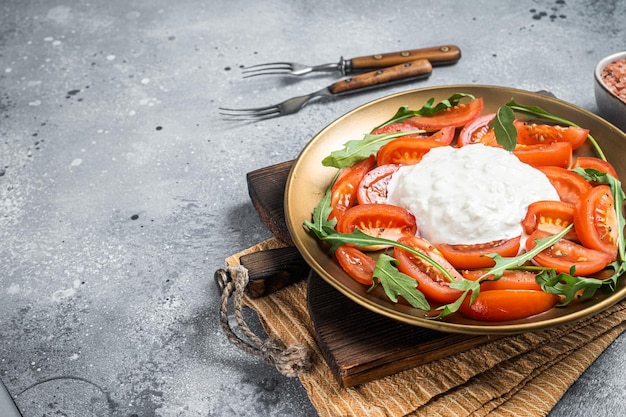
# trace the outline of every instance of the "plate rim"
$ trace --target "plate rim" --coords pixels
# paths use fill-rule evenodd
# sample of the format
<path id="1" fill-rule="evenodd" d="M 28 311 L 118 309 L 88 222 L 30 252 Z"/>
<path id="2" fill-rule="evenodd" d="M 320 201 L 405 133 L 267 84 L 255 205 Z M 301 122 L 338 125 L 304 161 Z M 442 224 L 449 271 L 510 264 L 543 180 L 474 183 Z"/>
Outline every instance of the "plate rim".
<path id="1" fill-rule="evenodd" d="M 301 165 L 304 164 L 304 158 L 313 146 L 317 145 L 317 140 L 336 125 L 355 114 L 380 103 L 404 96 L 449 90 L 460 92 L 470 89 L 475 90 L 483 90 L 494 89 L 510 93 L 513 98 L 515 94 L 540 98 L 544 101 L 553 102 L 560 106 L 566 106 L 613 129 L 613 125 L 592 112 L 553 96 L 548 90 L 533 92 L 516 88 L 492 85 L 468 84 L 433 86 L 407 90 L 380 97 L 358 106 L 336 118 L 315 134 L 303 148 L 294 162 L 286 182 L 284 207 L 287 226 L 295 245 L 311 269 L 332 286 L 354 302 L 370 310 L 401 322 L 443 332 L 478 335 L 501 335 L 514 334 L 545 329 L 572 322 L 600 313 L 620 301 L 626 294 L 626 287 L 586 307 L 561 316 L 544 320 L 521 323 L 505 324 L 492 323 L 478 324 L 456 323 L 449 321 L 420 317 L 402 312 L 395 308 L 396 304 L 386 305 L 356 293 L 326 273 L 308 250 L 302 250 L 305 246 L 296 227 L 302 228 L 302 219 L 296 224 L 297 220 L 292 218 L 289 199 Z M 622 139 L 626 140 L 626 135 L 617 128 L 616 133 L 622 135 Z"/>

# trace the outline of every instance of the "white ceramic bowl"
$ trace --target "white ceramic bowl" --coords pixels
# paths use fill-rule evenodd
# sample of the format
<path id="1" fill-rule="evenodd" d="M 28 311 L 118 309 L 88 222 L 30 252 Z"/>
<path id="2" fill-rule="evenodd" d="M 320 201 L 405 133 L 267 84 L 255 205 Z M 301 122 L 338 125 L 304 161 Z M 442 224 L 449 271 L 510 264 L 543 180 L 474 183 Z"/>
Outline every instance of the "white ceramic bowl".
<path id="1" fill-rule="evenodd" d="M 595 81 L 594 86 L 595 96 L 600 115 L 604 118 L 626 132 L 626 102 L 620 100 L 602 80 L 602 70 L 610 63 L 619 59 L 626 59 L 626 51 L 622 51 L 608 56 L 600 60 L 595 69 L 594 74 Z"/>

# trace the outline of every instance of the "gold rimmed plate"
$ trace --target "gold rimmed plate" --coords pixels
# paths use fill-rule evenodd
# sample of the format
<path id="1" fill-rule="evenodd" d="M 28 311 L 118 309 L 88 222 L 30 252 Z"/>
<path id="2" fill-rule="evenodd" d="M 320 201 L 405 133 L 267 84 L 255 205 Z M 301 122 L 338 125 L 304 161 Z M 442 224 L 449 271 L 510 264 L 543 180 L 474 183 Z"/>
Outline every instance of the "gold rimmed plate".
<path id="1" fill-rule="evenodd" d="M 588 129 L 599 143 L 607 158 L 616 168 L 619 178 L 626 179 L 626 134 L 596 115 L 559 99 L 542 94 L 504 87 L 468 85 L 455 85 L 414 90 L 391 95 L 363 105 L 342 116 L 321 130 L 305 147 L 294 164 L 288 179 L 285 192 L 285 218 L 294 243 L 310 267 L 326 281 L 348 298 L 369 310 L 406 323 L 439 331 L 469 334 L 510 334 L 542 329 L 573 322 L 595 314 L 613 305 L 626 296 L 626 276 L 620 279 L 614 292 L 599 291 L 592 299 L 573 303 L 563 308 L 554 308 L 547 312 L 526 319 L 492 323 L 468 319 L 456 313 L 441 320 L 426 317 L 436 315 L 435 310 L 428 313 L 401 303 L 392 303 L 381 291 L 367 292 L 368 287 L 358 283 L 349 277 L 318 242 L 303 226 L 303 222 L 310 219 L 314 208 L 318 205 L 336 172 L 336 168 L 324 167 L 321 162 L 331 152 L 342 148 L 345 142 L 361 138 L 373 128 L 387 120 L 403 105 L 416 110 L 432 97 L 436 103 L 456 93 L 468 93 L 484 99 L 485 105 L 484 114 L 493 112 L 513 98 L 520 104 L 536 106 Z M 589 143 L 576 150 L 576 155 L 596 155 Z"/>

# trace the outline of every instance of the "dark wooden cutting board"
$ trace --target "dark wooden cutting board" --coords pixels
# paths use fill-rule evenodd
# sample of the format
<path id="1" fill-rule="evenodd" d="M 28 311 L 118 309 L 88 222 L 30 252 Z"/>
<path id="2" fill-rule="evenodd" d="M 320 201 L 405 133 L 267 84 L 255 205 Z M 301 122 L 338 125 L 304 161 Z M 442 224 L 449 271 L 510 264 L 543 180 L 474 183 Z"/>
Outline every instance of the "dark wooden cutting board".
<path id="1" fill-rule="evenodd" d="M 248 269 L 250 277 L 249 294 L 254 297 L 266 295 L 298 280 L 308 278 L 307 306 L 314 326 L 316 340 L 327 362 L 339 384 L 345 387 L 352 386 L 387 376 L 403 370 L 463 351 L 495 339 L 499 336 L 475 336 L 445 333 L 406 324 L 367 310 L 346 297 L 310 270 L 295 247 L 289 247 L 245 255 L 240 258 L 240 263 Z M 275 236 L 288 245 L 293 245 L 284 218 L 283 202 L 285 186 L 292 163 L 288 162 L 253 171 L 246 175 L 250 197 L 262 221 Z"/>

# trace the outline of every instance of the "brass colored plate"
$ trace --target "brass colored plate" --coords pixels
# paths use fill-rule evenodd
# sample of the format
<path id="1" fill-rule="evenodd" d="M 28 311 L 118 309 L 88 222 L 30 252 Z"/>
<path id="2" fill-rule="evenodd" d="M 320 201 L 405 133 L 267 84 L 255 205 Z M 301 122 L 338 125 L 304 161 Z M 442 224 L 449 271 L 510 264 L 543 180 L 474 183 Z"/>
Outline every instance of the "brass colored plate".
<path id="1" fill-rule="evenodd" d="M 590 300 L 571 304 L 564 308 L 554 308 L 547 312 L 522 320 L 493 323 L 468 319 L 456 313 L 441 320 L 428 318 L 426 313 L 404 304 L 395 304 L 388 300 L 382 291 L 367 292 L 367 287 L 358 283 L 345 274 L 338 264 L 303 227 L 303 221 L 311 218 L 312 212 L 326 191 L 337 169 L 322 166 L 321 162 L 330 152 L 341 148 L 347 140 L 360 139 L 374 127 L 389 119 L 400 107 L 406 105 L 413 109 L 418 109 L 433 96 L 436 103 L 458 92 L 469 93 L 485 100 L 484 114 L 494 112 L 513 97 L 518 104 L 539 106 L 552 113 L 588 129 L 600 144 L 607 158 L 615 167 L 620 178 L 626 178 L 626 134 L 594 114 L 558 99 L 544 95 L 515 89 L 491 86 L 457 85 L 407 91 L 379 99 L 352 110 L 324 128 L 307 144 L 295 162 L 288 179 L 285 194 L 285 214 L 288 226 L 294 242 L 308 264 L 325 280 L 351 300 L 375 312 L 406 323 L 446 332 L 473 334 L 510 334 L 547 328 L 572 322 L 597 313 L 613 305 L 626 295 L 626 284 L 622 276 L 614 293 L 600 292 Z M 576 151 L 576 155 L 595 155 L 591 145 L 587 144 Z M 435 311 L 430 311 L 429 316 L 437 315 Z"/>

